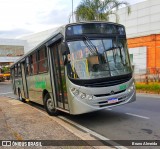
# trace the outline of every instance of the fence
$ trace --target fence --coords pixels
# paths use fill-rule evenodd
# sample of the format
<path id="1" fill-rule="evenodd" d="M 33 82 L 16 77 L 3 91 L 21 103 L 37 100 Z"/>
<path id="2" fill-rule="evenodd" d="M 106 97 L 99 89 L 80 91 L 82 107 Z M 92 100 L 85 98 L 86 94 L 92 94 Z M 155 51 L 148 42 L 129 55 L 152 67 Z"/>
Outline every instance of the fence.
<path id="1" fill-rule="evenodd" d="M 134 72 L 134 77 L 136 82 L 143 82 L 148 84 L 150 82 L 160 82 L 160 68 L 155 67 L 155 69 L 153 66 L 152 68 L 142 69 L 138 69 L 137 71 L 137 68 Z"/>

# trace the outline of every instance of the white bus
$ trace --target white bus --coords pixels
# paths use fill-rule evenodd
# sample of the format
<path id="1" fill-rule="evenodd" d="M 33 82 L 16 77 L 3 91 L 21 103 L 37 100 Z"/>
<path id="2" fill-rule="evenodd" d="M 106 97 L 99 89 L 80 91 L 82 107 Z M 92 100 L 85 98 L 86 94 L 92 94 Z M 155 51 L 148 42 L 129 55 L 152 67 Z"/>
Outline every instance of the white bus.
<path id="1" fill-rule="evenodd" d="M 107 22 L 82 22 L 80 23 L 76 23 L 68 24 L 60 28 L 47 39 L 22 57 L 11 66 L 11 70 L 14 93 L 18 95 L 20 100 L 25 101 L 26 99 L 43 105 L 48 113 L 51 115 L 57 115 L 60 110 L 74 115 L 105 109 L 110 107 L 117 106 L 135 101 L 136 100 L 133 73 L 128 52 L 125 28 L 123 25 Z"/>

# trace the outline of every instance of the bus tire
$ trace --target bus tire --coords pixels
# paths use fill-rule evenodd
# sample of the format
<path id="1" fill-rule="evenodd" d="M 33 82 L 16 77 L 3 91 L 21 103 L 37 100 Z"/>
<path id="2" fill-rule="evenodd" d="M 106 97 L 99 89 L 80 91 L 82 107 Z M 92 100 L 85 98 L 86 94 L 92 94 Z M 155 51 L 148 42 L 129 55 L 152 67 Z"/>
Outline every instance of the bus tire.
<path id="1" fill-rule="evenodd" d="M 26 99 L 22 98 L 22 94 L 19 88 L 18 90 L 18 97 L 19 101 L 25 102 L 25 100 Z"/>
<path id="2" fill-rule="evenodd" d="M 56 109 L 52 99 L 51 98 L 49 94 L 50 93 L 47 93 L 44 98 L 44 106 L 48 114 L 52 116 L 57 116 L 58 114 L 58 110 Z"/>

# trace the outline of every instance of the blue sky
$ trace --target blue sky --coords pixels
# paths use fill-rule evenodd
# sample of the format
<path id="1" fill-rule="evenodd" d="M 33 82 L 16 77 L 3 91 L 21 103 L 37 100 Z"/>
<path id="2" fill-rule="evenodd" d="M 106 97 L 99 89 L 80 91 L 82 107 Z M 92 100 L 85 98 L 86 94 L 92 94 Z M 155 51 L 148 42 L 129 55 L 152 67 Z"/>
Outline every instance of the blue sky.
<path id="1" fill-rule="evenodd" d="M 1 19 L 0 28 L 0 38 L 14 38 L 25 35 L 33 33 L 38 32 L 56 27 L 66 23 L 68 23 L 69 17 L 71 13 L 72 9 L 72 0 L 0 0 L 0 21 Z M 145 0 L 124 0 L 132 4 L 137 3 Z M 74 10 L 80 2 L 82 0 L 73 0 L 74 4 Z"/>

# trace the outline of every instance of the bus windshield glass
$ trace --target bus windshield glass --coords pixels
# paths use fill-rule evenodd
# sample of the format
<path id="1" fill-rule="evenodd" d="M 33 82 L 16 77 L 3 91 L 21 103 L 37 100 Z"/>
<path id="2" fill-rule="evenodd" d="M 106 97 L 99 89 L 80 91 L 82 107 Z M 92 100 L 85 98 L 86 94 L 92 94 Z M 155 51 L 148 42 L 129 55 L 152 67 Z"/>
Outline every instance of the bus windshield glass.
<path id="1" fill-rule="evenodd" d="M 68 71 L 68 75 L 72 78 L 77 79 L 92 79 L 103 78 L 128 74 L 132 72 L 131 65 L 129 59 L 129 57 L 125 38 L 111 38 L 95 39 L 89 40 L 86 36 L 86 38 L 80 40 L 72 41 L 67 42 L 69 49 L 70 53 L 69 56 Z"/>

